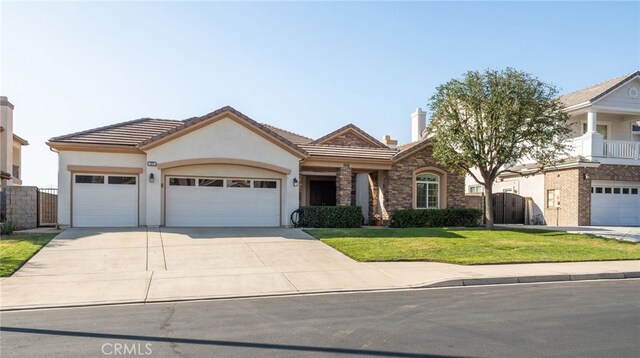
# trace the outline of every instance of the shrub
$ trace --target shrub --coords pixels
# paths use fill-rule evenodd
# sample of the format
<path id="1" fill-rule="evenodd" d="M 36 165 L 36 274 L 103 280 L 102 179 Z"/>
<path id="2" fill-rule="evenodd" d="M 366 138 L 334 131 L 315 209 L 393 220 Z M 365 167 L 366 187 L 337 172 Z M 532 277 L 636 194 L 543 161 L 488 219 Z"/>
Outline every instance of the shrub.
<path id="1" fill-rule="evenodd" d="M 16 225 L 10 220 L 5 220 L 0 227 L 0 234 L 3 235 L 11 235 L 16 229 Z"/>
<path id="2" fill-rule="evenodd" d="M 357 206 L 304 206 L 299 209 L 299 222 L 298 226 L 318 228 L 349 228 L 360 227 L 363 223 L 364 219 L 362 214 L 361 207 Z"/>
<path id="3" fill-rule="evenodd" d="M 400 228 L 415 227 L 445 227 L 478 226 L 483 214 L 482 210 L 476 209 L 446 208 L 448 209 L 428 209 L 424 210 L 412 209 L 398 210 L 394 212 L 390 225 L 390 227 Z"/>

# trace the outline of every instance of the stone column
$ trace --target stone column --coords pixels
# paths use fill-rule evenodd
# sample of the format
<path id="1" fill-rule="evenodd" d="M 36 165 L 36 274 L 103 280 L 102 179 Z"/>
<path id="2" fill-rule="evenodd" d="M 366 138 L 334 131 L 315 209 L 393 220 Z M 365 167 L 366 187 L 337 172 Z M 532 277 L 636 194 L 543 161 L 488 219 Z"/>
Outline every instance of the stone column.
<path id="1" fill-rule="evenodd" d="M 343 166 L 337 169 L 336 182 L 336 204 L 339 206 L 347 206 L 351 205 L 352 178 L 352 171 L 348 163 L 343 165 Z"/>

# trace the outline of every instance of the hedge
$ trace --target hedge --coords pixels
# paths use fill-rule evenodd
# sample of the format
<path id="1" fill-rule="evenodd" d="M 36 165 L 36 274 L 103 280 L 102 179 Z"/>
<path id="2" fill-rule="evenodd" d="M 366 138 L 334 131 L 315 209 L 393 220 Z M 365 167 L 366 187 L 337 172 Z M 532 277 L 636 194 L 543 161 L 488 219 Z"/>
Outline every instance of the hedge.
<path id="1" fill-rule="evenodd" d="M 390 223 L 390 227 L 398 228 L 419 227 L 459 227 L 478 226 L 483 214 L 482 210 L 476 209 L 446 208 L 448 209 L 432 209 L 420 210 L 414 209 L 396 210 L 393 215 L 392 219 Z"/>
<path id="2" fill-rule="evenodd" d="M 364 219 L 362 213 L 361 207 L 357 206 L 304 206 L 299 209 L 299 221 L 298 226 L 313 228 L 351 228 L 360 227 L 363 223 Z"/>

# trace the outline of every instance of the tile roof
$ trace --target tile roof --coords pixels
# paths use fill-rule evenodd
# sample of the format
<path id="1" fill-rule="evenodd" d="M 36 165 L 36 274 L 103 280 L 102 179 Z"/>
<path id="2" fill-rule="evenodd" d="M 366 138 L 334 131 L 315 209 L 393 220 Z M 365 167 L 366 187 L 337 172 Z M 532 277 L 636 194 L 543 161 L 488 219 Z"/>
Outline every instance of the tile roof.
<path id="1" fill-rule="evenodd" d="M 293 143 L 297 145 L 303 144 L 307 144 L 313 141 L 313 139 L 308 137 L 304 136 L 285 130 L 267 124 L 261 123 L 261 125 L 267 128 L 276 133 L 282 137 Z"/>
<path id="2" fill-rule="evenodd" d="M 144 118 L 130 121 L 88 130 L 51 138 L 51 142 L 77 143 L 90 144 L 101 144 L 131 146 L 135 146 L 162 133 L 166 132 L 183 124 L 183 122 L 178 120 L 155 119 L 149 118 Z"/>
<path id="3" fill-rule="evenodd" d="M 348 130 L 352 130 L 356 132 L 369 141 L 373 144 L 381 148 L 387 148 L 387 146 L 370 135 L 363 130 L 351 123 L 344 126 L 313 141 L 314 144 L 320 144 L 327 139 L 331 138 L 339 134 Z"/>
<path id="4" fill-rule="evenodd" d="M 318 144 L 309 144 L 305 145 L 300 145 L 310 156 L 334 157 L 357 158 L 366 159 L 373 159 L 390 160 L 398 151 L 394 149 L 386 148 L 356 147 Z"/>
<path id="5" fill-rule="evenodd" d="M 577 91 L 563 95 L 559 98 L 565 105 L 566 107 L 570 107 L 584 103 L 592 102 L 602 97 L 617 88 L 628 80 L 636 76 L 640 75 L 640 71 L 636 71 L 613 79 L 605 81 Z"/>

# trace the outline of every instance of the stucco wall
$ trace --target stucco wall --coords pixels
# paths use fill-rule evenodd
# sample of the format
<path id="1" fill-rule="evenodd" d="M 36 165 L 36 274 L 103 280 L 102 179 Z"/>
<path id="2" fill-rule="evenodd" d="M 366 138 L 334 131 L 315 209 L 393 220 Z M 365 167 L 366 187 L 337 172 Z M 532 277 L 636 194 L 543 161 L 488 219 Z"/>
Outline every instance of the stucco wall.
<path id="1" fill-rule="evenodd" d="M 195 159 L 220 158 L 246 160 L 264 163 L 290 169 L 291 173 L 287 175 L 282 175 L 283 210 L 282 225 L 288 225 L 288 219 L 291 213 L 298 208 L 299 193 L 298 188 L 293 185 L 293 178 L 299 178 L 299 158 L 240 124 L 229 118 L 224 118 L 214 123 L 162 144 L 147 151 L 147 160 L 155 161 L 159 164 L 182 160 Z M 147 186 L 146 211 L 146 225 L 163 225 L 162 215 L 163 200 L 162 196 L 161 181 L 159 180 Z M 164 175 L 163 171 L 157 168 L 149 168 L 158 179 Z"/>

